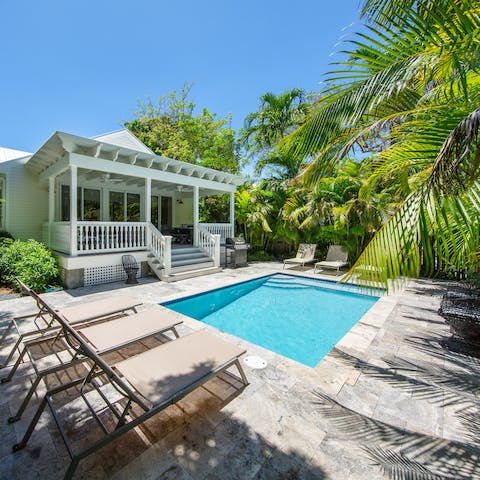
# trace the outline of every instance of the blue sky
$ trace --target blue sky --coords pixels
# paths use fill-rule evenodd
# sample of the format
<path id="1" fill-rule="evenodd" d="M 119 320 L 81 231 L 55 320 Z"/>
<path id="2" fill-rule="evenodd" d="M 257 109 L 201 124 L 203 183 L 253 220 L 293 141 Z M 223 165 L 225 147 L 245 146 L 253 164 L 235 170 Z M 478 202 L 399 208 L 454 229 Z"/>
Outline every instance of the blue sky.
<path id="1" fill-rule="evenodd" d="M 336 44 L 342 36 L 358 30 L 359 0 L 314 1 L 258 0 L 167 1 L 143 0 L 132 1 L 114 0 L 54 0 L 0 1 L 0 146 L 34 151 L 56 130 L 90 136 L 118 129 L 123 121 L 131 119 L 138 99 L 154 98 L 178 88 L 186 81 L 193 83 L 192 98 L 200 108 L 204 106 L 221 116 L 233 114 L 232 127 L 239 128 L 248 113 L 257 109 L 259 96 L 266 91 L 278 93 L 297 86 L 311 92 L 318 90 L 329 63 L 338 57 L 330 55 L 342 47 Z"/>

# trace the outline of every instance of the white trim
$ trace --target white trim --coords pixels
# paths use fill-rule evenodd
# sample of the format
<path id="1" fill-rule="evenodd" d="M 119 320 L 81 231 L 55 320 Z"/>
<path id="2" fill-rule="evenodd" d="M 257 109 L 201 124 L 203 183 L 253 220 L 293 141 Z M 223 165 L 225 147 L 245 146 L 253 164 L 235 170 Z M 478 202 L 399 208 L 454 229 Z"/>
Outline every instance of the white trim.
<path id="1" fill-rule="evenodd" d="M 77 193 L 77 166 L 70 166 L 70 241 L 71 255 L 74 256 L 77 254 Z"/>
<path id="2" fill-rule="evenodd" d="M 152 153 L 103 142 L 96 139 L 87 138 L 57 131 L 27 160 L 26 165 L 37 174 L 44 174 L 43 178 L 49 175 L 44 172 L 60 160 L 66 154 L 79 152 L 92 151 L 98 154 L 100 159 L 112 162 L 116 160 L 120 165 L 135 158 L 136 164 L 143 169 L 157 171 L 170 169 L 169 174 L 178 175 L 172 172 L 186 170 L 189 175 L 182 175 L 183 181 L 176 177 L 171 181 L 176 184 L 195 185 L 184 180 L 191 178 L 199 180 L 206 177 L 211 180 L 218 179 L 218 183 L 227 186 L 237 186 L 243 184 L 245 180 L 241 176 L 219 171 L 205 167 L 156 155 Z M 205 188 L 219 189 L 223 191 L 231 191 L 227 188 L 209 187 L 205 184 Z M 136 176 L 157 178 L 147 174 L 133 174 Z M 127 130 L 127 132 L 139 142 L 137 138 Z M 99 168 L 89 168 L 94 171 Z M 112 171 L 107 168 L 103 171 Z"/>
<path id="3" fill-rule="evenodd" d="M 119 162 L 114 163 L 110 161 L 99 158 L 96 159 L 85 155 L 73 153 L 70 156 L 70 164 L 82 168 L 124 175 L 144 178 L 148 177 L 154 180 L 183 185 L 194 186 L 227 192 L 235 192 L 236 186 L 232 184 L 226 184 L 214 181 L 200 179 L 196 177 L 190 177 L 175 173 L 157 170 Z"/>
<path id="4" fill-rule="evenodd" d="M 39 176 L 40 181 L 46 181 L 49 177 L 53 177 L 57 176 L 67 170 L 69 166 L 69 154 L 66 154 L 62 159 L 58 161 L 43 171 Z"/>

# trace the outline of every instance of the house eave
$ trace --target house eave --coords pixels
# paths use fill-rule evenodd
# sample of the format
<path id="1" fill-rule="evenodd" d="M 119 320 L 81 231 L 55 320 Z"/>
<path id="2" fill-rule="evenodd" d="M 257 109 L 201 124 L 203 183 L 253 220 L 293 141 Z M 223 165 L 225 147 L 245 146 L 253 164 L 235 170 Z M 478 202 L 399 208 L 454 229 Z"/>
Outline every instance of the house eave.
<path id="1" fill-rule="evenodd" d="M 31 171 L 45 179 L 46 172 L 56 163 L 65 158 L 66 154 L 76 154 L 95 159 L 111 162 L 112 171 L 115 171 L 116 164 L 129 165 L 136 167 L 135 172 L 141 172 L 147 178 L 152 176 L 149 172 L 158 171 L 207 181 L 236 187 L 244 183 L 245 179 L 240 176 L 181 161 L 149 153 L 139 151 L 99 141 L 95 139 L 82 137 L 67 133 L 57 131 L 33 154 L 26 164 Z"/>

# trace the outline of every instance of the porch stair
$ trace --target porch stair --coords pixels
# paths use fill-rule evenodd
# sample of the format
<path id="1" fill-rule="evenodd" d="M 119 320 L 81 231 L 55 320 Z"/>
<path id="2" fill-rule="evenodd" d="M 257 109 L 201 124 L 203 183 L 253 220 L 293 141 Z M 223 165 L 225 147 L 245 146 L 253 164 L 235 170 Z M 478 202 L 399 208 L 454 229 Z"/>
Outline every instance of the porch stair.
<path id="1" fill-rule="evenodd" d="M 152 252 L 148 256 L 148 264 L 157 277 L 163 281 L 172 282 L 200 276 L 220 272 L 221 267 L 215 267 L 213 260 L 202 252 L 199 248 L 189 246 L 187 247 L 175 248 L 171 250 L 171 270 L 169 275 L 164 274 L 163 269 L 158 260 Z"/>

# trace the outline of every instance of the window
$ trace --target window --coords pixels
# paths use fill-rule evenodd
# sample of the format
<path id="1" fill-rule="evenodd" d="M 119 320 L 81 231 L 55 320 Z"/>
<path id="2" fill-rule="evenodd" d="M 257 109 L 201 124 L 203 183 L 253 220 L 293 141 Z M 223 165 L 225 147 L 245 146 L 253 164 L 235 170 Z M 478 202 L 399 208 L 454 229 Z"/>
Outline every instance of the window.
<path id="1" fill-rule="evenodd" d="M 0 176 L 0 229 L 5 229 L 5 214 L 6 208 L 5 204 L 6 198 L 5 190 L 6 186 L 5 177 Z"/>
<path id="2" fill-rule="evenodd" d="M 140 222 L 140 194 L 127 193 L 127 222 Z"/>
<path id="3" fill-rule="evenodd" d="M 125 221 L 125 214 L 124 193 L 122 192 L 110 192 L 109 197 L 109 209 L 110 215 L 109 217 L 110 221 L 122 222 Z"/>
<path id="4" fill-rule="evenodd" d="M 161 197 L 161 232 L 170 232 L 172 228 L 172 197 Z"/>
<path id="5" fill-rule="evenodd" d="M 83 191 L 83 220 L 88 221 L 100 221 L 100 190 L 89 189 L 84 188 Z"/>
<path id="6" fill-rule="evenodd" d="M 100 221 L 100 209 L 101 201 L 100 190 L 78 187 L 77 192 L 77 220 L 92 221 Z M 70 221 L 70 185 L 61 185 L 61 221 Z"/>

